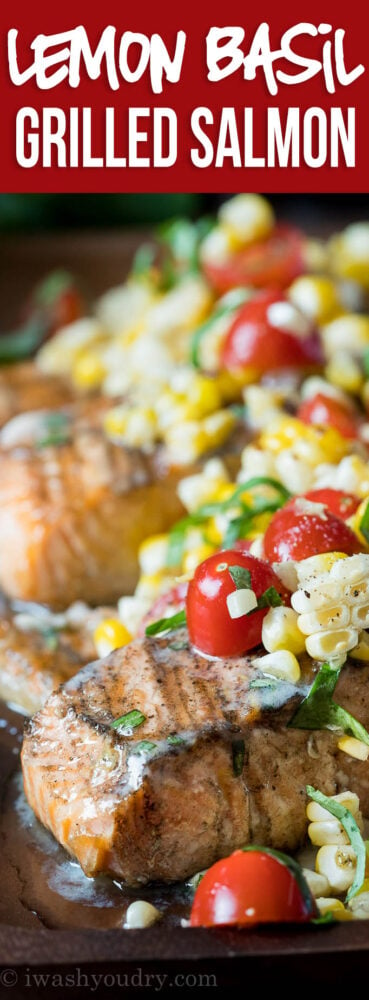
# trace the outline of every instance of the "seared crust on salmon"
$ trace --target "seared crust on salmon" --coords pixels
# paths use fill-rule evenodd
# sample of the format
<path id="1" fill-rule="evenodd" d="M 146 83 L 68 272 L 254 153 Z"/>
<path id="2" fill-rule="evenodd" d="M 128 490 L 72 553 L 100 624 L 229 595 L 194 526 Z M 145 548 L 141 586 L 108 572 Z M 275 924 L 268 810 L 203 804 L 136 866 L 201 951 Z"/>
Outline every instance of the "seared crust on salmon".
<path id="1" fill-rule="evenodd" d="M 165 531 L 184 512 L 176 493 L 177 482 L 184 471 L 169 470 L 161 466 L 158 455 L 116 445 L 108 440 L 97 422 L 71 419 L 64 413 L 64 423 L 55 424 L 55 414 L 51 426 L 39 431 L 36 444 L 8 443 L 10 424 L 4 431 L 6 446 L 0 451 L 0 585 L 10 598 L 33 601 L 63 608 L 80 598 L 90 604 L 113 603 L 121 594 L 133 592 L 138 576 L 137 552 L 140 544 L 148 534 Z"/>
<path id="2" fill-rule="evenodd" d="M 284 683 L 275 690 L 249 687 L 258 672 L 248 659 L 210 660 L 189 650 L 181 631 L 173 639 L 139 640 L 84 669 L 49 698 L 43 709 L 27 724 L 22 757 L 26 796 L 38 817 L 91 877 L 105 871 L 133 886 L 153 880 L 172 881 L 185 878 L 246 843 L 253 842 L 292 851 L 302 843 L 306 832 L 306 783 L 317 785 L 327 796 L 348 787 L 359 792 L 364 812 L 369 810 L 368 764 L 354 762 L 338 751 L 336 734 L 286 729 L 295 707 L 312 681 L 314 667 L 305 667 L 298 690 Z M 339 702 L 356 715 L 365 726 L 369 720 L 368 686 L 369 666 L 345 666 L 338 686 Z M 142 712 L 146 719 L 134 729 L 112 728 L 112 722 L 134 709 Z"/>
<path id="3" fill-rule="evenodd" d="M 43 374 L 33 362 L 25 362 L 20 364 L 8 365 L 0 369 L 0 426 L 3 426 L 6 422 L 19 413 L 52 407 L 56 408 L 72 402 L 76 395 L 70 382 L 60 376 Z"/>

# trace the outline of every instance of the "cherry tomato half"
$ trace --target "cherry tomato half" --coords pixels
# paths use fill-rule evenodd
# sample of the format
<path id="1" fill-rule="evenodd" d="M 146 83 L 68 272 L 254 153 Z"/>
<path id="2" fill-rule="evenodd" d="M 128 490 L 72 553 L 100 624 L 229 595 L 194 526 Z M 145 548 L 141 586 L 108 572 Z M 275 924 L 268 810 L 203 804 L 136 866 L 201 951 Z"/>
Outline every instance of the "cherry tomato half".
<path id="1" fill-rule="evenodd" d="M 281 289 L 288 287 L 295 278 L 304 271 L 304 237 L 296 228 L 281 224 L 275 227 L 272 234 L 265 240 L 256 242 L 233 254 L 227 263 L 217 264 L 204 262 L 203 267 L 206 276 L 218 293 L 222 294 L 236 287 L 245 285 L 260 288 L 271 287 Z"/>
<path id="2" fill-rule="evenodd" d="M 138 636 L 144 636 L 146 627 L 152 623 L 171 616 L 184 609 L 186 604 L 186 597 L 188 589 L 188 581 L 183 581 L 165 593 L 160 595 L 154 602 L 152 606 L 143 619 L 138 632 Z"/>
<path id="3" fill-rule="evenodd" d="M 325 488 L 308 491 L 303 497 L 313 502 L 324 504 L 328 509 L 332 513 L 344 520 L 350 517 L 354 514 L 361 502 L 359 498 L 343 491 L 330 488 Z"/>
<path id="4" fill-rule="evenodd" d="M 274 514 L 265 532 L 263 544 L 265 557 L 272 562 L 282 562 L 286 560 L 292 560 L 299 561 L 317 554 L 333 551 L 338 551 L 351 555 L 362 551 L 359 540 L 349 526 L 340 518 L 327 509 L 323 513 L 311 511 L 306 513 L 303 508 L 303 500 L 299 498 L 294 498 Z"/>
<path id="5" fill-rule="evenodd" d="M 278 852 L 262 848 L 252 848 L 236 851 L 228 857 L 214 864 L 205 874 L 201 880 L 195 893 L 190 918 L 191 925 L 209 927 L 223 925 L 251 926 L 260 923 L 291 922 L 305 923 L 318 916 L 316 904 L 299 867 L 290 859 Z"/>
<path id="6" fill-rule="evenodd" d="M 236 550 L 226 550 L 213 555 L 199 565 L 189 585 L 186 604 L 188 629 L 191 643 L 202 652 L 215 656 L 233 656 L 240 655 L 260 644 L 263 619 L 268 609 L 258 609 L 239 618 L 231 619 L 227 605 L 227 596 L 237 589 L 228 569 L 233 566 L 239 566 L 250 572 L 252 589 L 258 598 L 269 588 L 273 586 L 284 600 L 288 600 L 288 596 L 276 574 L 267 563 L 255 557 Z"/>
<path id="7" fill-rule="evenodd" d="M 308 424 L 312 424 L 327 425 L 333 427 L 345 438 L 352 439 L 357 437 L 358 429 L 358 424 L 353 415 L 345 405 L 334 399 L 319 393 L 310 399 L 303 402 L 299 408 L 297 415 L 299 419 Z"/>
<path id="8" fill-rule="evenodd" d="M 259 293 L 255 298 L 244 304 L 237 314 L 226 336 L 221 356 L 221 365 L 227 369 L 234 370 L 250 368 L 261 374 L 266 372 L 289 368 L 301 368 L 310 369 L 321 366 L 323 362 L 322 350 L 318 333 L 312 327 L 311 332 L 302 337 L 291 332 L 272 325 L 268 319 L 268 308 L 273 304 L 286 301 L 282 295 L 276 292 Z"/>

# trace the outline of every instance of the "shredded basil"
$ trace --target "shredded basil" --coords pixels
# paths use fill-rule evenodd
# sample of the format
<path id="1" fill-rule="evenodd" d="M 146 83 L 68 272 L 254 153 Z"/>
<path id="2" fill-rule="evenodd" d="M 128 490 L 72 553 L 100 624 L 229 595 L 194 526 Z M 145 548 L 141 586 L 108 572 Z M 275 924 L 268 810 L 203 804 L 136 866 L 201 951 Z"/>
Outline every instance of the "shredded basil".
<path id="1" fill-rule="evenodd" d="M 333 924 L 338 923 L 332 911 L 329 911 L 324 914 L 320 914 L 320 917 L 312 918 L 310 922 L 311 923 L 316 926 L 329 926 Z"/>
<path id="2" fill-rule="evenodd" d="M 264 677 L 266 678 L 256 678 L 249 683 L 249 689 L 262 689 L 266 688 L 275 690 L 283 681 L 275 679 Z"/>
<path id="3" fill-rule="evenodd" d="M 182 560 L 186 534 L 188 529 L 194 526 L 203 525 L 208 519 L 206 515 L 194 513 L 180 520 L 174 525 L 169 534 L 166 563 L 167 567 L 176 567 L 180 566 Z"/>
<path id="4" fill-rule="evenodd" d="M 365 510 L 359 525 L 359 529 L 366 541 L 369 545 L 369 501 L 366 506 Z"/>
<path id="5" fill-rule="evenodd" d="M 222 318 L 229 316 L 230 322 L 233 318 L 233 315 L 236 313 L 249 297 L 249 292 L 245 289 L 239 288 L 233 290 L 233 296 L 225 297 L 229 300 L 218 304 L 210 318 L 197 329 L 193 336 L 191 346 L 191 360 L 193 365 L 198 368 L 203 367 L 199 353 L 202 342 L 205 336 L 212 331 L 213 326 Z"/>
<path id="6" fill-rule="evenodd" d="M 178 642 L 169 643 L 169 648 L 170 648 L 175 651 L 179 651 L 188 648 L 188 642 L 186 641 L 180 642 L 182 641 L 178 641 Z"/>
<path id="7" fill-rule="evenodd" d="M 171 745 L 180 745 L 184 743 L 185 742 L 182 737 L 176 734 L 174 734 L 167 737 L 167 742 Z"/>
<path id="8" fill-rule="evenodd" d="M 357 858 L 356 872 L 354 881 L 347 893 L 346 902 L 350 901 L 351 898 L 357 894 L 362 886 L 365 877 L 366 857 L 366 847 L 358 826 L 351 812 L 339 803 L 333 800 L 311 786 L 307 784 L 306 791 L 310 798 L 324 808 L 340 822 L 346 833 L 349 838 L 351 846 L 355 853 Z"/>
<path id="9" fill-rule="evenodd" d="M 326 662 L 321 667 L 308 693 L 289 722 L 288 727 L 300 729 L 314 730 L 325 729 L 340 730 L 351 735 L 369 745 L 369 732 L 346 710 L 333 701 L 333 694 L 341 672 L 341 667 L 335 667 Z"/>
<path id="10" fill-rule="evenodd" d="M 245 755 L 245 743 L 243 739 L 239 739 L 232 742 L 232 755 L 233 771 L 235 776 L 238 777 L 242 774 L 244 765 Z"/>
<path id="11" fill-rule="evenodd" d="M 157 748 L 157 744 L 153 742 L 146 740 L 135 743 L 130 750 L 130 755 L 148 754 L 152 753 Z"/>
<path id="12" fill-rule="evenodd" d="M 143 244 L 138 249 L 134 257 L 131 274 L 137 277 L 145 276 L 152 266 L 154 262 L 156 254 L 156 251 L 154 246 L 150 244 Z"/>
<path id="13" fill-rule="evenodd" d="M 250 571 L 245 568 L 241 566 L 236 564 L 228 567 L 228 571 L 237 590 L 242 589 L 251 589 L 251 575 Z"/>
<path id="14" fill-rule="evenodd" d="M 283 601 L 280 595 L 274 586 L 270 586 L 258 599 L 258 608 L 277 607 L 283 605 Z"/>
<path id="15" fill-rule="evenodd" d="M 52 412 L 44 415 L 42 422 L 42 433 L 40 437 L 36 442 L 37 449 L 62 445 L 66 443 L 70 440 L 70 422 L 68 417 L 65 413 L 59 412 Z"/>
<path id="16" fill-rule="evenodd" d="M 29 320 L 23 327 L 10 332 L 0 335 L 0 364 L 5 364 L 20 361 L 32 355 L 41 344 L 46 333 L 46 324 L 38 318 Z"/>
<path id="17" fill-rule="evenodd" d="M 142 724 L 146 721 L 146 716 L 140 711 L 135 709 L 118 718 L 111 723 L 111 728 L 116 729 L 121 728 L 132 729 L 136 728 Z"/>
<path id="18" fill-rule="evenodd" d="M 168 631 L 172 631 L 181 627 L 185 627 L 187 622 L 185 609 L 174 615 L 157 621 L 152 623 L 146 627 L 145 632 L 147 636 L 153 636 Z"/>

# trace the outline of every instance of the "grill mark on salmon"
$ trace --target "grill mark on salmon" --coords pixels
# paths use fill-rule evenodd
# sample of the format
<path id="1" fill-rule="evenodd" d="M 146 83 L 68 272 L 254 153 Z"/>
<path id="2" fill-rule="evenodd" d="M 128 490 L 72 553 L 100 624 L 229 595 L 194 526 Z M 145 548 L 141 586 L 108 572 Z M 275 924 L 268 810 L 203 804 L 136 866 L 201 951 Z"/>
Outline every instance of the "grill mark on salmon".
<path id="1" fill-rule="evenodd" d="M 24 412 L 59 407 L 71 402 L 75 399 L 76 393 L 65 378 L 58 376 L 45 375 L 31 362 L 3 366 L 0 372 L 0 426 L 2 426 L 15 416 Z"/>
<path id="2" fill-rule="evenodd" d="M 257 673 L 248 659 L 208 660 L 187 648 L 173 651 L 166 640 L 137 640 L 103 660 L 88 666 L 50 697 L 46 705 L 26 727 L 22 759 L 26 795 L 37 816 L 90 876 L 104 871 L 134 886 L 158 879 L 168 881 L 185 878 L 247 842 L 266 844 L 284 850 L 296 850 L 306 835 L 306 783 L 316 785 L 329 795 L 348 787 L 359 792 L 364 811 L 369 813 L 368 764 L 352 761 L 337 750 L 337 736 L 327 731 L 314 733 L 314 756 L 309 753 L 311 733 L 285 728 L 297 704 L 310 685 L 317 666 L 305 664 L 298 690 L 284 684 L 271 695 L 270 690 L 249 688 Z M 369 722 L 368 686 L 369 666 L 347 665 L 340 678 L 337 697 L 366 726 Z M 141 726 L 127 734 L 110 727 L 113 720 L 136 708 L 147 717 Z M 236 738 L 245 740 L 245 759 L 242 775 L 234 775 L 231 745 Z M 143 755 L 136 751 L 142 740 L 155 743 L 155 751 Z M 176 733 L 184 742 L 172 746 L 167 738 Z"/>

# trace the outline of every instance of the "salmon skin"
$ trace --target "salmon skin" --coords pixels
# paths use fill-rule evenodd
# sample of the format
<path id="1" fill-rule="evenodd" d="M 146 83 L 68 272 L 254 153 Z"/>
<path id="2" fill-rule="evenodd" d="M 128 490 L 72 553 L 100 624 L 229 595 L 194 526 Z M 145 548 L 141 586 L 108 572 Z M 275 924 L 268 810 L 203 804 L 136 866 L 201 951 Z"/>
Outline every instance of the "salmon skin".
<path id="1" fill-rule="evenodd" d="M 297 688 L 282 683 L 276 688 L 252 688 L 252 680 L 261 675 L 247 658 L 224 660 L 206 659 L 189 648 L 183 630 L 167 639 L 141 639 L 86 667 L 51 696 L 45 706 L 26 726 L 22 758 L 25 792 L 35 814 L 91 877 L 104 872 L 134 887 L 155 880 L 173 881 L 184 879 L 245 844 L 256 843 L 292 852 L 303 843 L 306 833 L 306 783 L 318 786 L 327 796 L 348 788 L 358 791 L 364 811 L 369 812 L 368 764 L 352 760 L 337 750 L 337 736 L 327 731 L 309 732 L 285 728 L 296 707 L 310 686 L 316 667 L 306 664 Z M 345 666 L 337 690 L 338 700 L 366 725 L 369 721 L 369 665 Z M 143 713 L 130 728 L 128 719 L 116 728 L 111 723 L 133 711 Z"/>
<path id="2" fill-rule="evenodd" d="M 102 608 L 93 610 L 83 605 L 73 605 L 65 615 L 52 615 L 43 607 L 28 605 L 13 608 L 3 601 L 0 610 L 0 698 L 10 703 L 27 715 L 31 715 L 40 709 L 54 689 L 71 677 L 95 656 L 93 633 L 99 621 L 112 614 L 112 609 Z"/>
<path id="3" fill-rule="evenodd" d="M 29 414 L 19 417 L 4 428 L 1 435 L 0 464 L 0 586 L 8 597 L 63 608 L 80 599 L 92 605 L 115 602 L 122 594 L 133 592 L 138 576 L 137 548 L 147 535 L 166 531 L 184 512 L 176 493 L 176 486 L 184 470 L 168 469 L 162 461 L 160 450 L 150 453 L 118 445 L 108 440 L 100 424 L 105 403 L 101 400 L 89 402 L 89 411 Z M 98 413 L 94 420 L 91 408 Z"/>
<path id="4" fill-rule="evenodd" d="M 0 368 L 0 426 L 4 425 L 10 419 L 20 413 L 35 410 L 60 407 L 74 401 L 76 394 L 71 384 L 61 376 L 43 374 L 32 361 L 17 364 L 9 365 Z"/>

